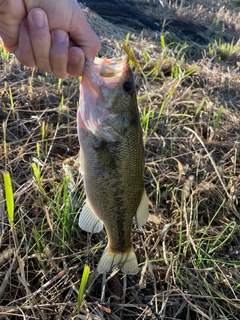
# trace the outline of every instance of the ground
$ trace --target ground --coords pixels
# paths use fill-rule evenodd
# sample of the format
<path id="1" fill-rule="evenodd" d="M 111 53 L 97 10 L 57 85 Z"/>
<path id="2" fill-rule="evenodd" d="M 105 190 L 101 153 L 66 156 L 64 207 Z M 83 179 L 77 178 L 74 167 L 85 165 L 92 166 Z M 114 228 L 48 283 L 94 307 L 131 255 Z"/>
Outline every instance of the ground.
<path id="1" fill-rule="evenodd" d="M 133 228 L 132 237 L 140 268 L 139 274 L 132 277 L 123 277 L 120 273 L 109 278 L 103 298 L 102 277 L 97 275 L 96 268 L 106 242 L 105 231 L 93 236 L 79 229 L 78 216 L 85 197 L 82 178 L 79 172 L 79 148 L 76 126 L 76 113 L 79 96 L 79 79 L 70 78 L 61 81 L 36 69 L 29 69 L 19 64 L 16 59 L 1 48 L 0 59 L 0 142 L 0 216 L 0 319 L 126 319 L 238 320 L 240 311 L 240 206 L 239 202 L 240 168 L 239 148 L 240 138 L 240 91 L 239 1 L 173 1 L 161 0 L 159 8 L 152 17 L 163 25 L 158 32 L 148 30 L 136 31 L 130 28 L 110 24 L 89 10 L 84 8 L 87 18 L 102 40 L 101 56 L 121 56 L 123 42 L 130 48 L 130 63 L 134 71 L 141 122 L 145 138 L 146 160 L 145 180 L 150 207 L 150 220 L 140 229 Z M 85 264 L 90 267 L 88 283 L 85 289 L 82 276 Z M 11 199 L 11 189 L 3 185 L 10 174 L 14 198 L 14 211 Z M 178 22 L 178 27 L 164 28 L 164 24 L 174 20 Z M 158 1 L 151 0 L 145 10 L 157 5 Z M 84 292 L 82 303 L 79 290 L 81 284 Z M 189 38 L 186 26 L 185 22 L 193 32 Z M 152 11 L 145 12 L 151 17 Z"/>

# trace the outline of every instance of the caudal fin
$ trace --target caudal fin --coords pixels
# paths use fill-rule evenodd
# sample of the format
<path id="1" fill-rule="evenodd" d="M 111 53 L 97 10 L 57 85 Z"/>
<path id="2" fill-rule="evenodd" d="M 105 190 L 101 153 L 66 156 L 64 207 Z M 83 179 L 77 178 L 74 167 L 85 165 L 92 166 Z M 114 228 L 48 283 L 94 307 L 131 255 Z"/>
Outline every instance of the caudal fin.
<path id="1" fill-rule="evenodd" d="M 107 246 L 105 249 L 98 265 L 98 273 L 100 274 L 106 272 L 110 272 L 115 268 L 119 268 L 123 273 L 128 274 L 137 274 L 138 272 L 138 264 L 136 256 L 133 247 L 127 252 L 116 252 L 118 253 L 111 252 Z"/>

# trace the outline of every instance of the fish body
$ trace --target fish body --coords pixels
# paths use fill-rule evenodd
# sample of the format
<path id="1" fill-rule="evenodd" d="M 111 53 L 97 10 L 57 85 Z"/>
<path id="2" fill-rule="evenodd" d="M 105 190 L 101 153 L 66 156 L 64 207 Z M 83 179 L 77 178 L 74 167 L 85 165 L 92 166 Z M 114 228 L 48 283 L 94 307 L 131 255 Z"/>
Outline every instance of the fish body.
<path id="1" fill-rule="evenodd" d="M 86 61 L 84 72 L 80 85 L 80 103 L 78 111 L 78 133 L 80 144 L 80 171 L 83 175 L 86 194 L 86 202 L 80 215 L 79 222 L 80 227 L 89 232 L 99 232 L 105 226 L 108 237 L 108 244 L 98 265 L 98 273 L 108 272 L 117 267 L 125 273 L 134 274 L 138 272 L 138 265 L 131 239 L 132 222 L 134 216 L 138 226 L 142 226 L 148 218 L 148 201 L 144 186 L 144 149 L 136 96 L 132 71 L 128 65 L 126 56 L 114 59 L 95 59 L 94 63 Z"/>

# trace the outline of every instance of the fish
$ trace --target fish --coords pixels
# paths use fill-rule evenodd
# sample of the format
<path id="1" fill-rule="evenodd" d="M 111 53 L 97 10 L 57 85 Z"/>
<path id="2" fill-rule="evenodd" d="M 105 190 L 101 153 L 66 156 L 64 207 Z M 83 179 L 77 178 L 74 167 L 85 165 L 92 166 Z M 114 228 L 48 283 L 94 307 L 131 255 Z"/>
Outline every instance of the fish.
<path id="1" fill-rule="evenodd" d="M 148 199 L 144 184 L 144 152 L 143 137 L 132 70 L 130 69 L 127 56 L 116 58 L 95 58 L 94 63 L 86 60 L 83 74 L 80 84 L 80 94 L 79 107 L 77 113 L 77 125 L 80 148 L 80 172 L 83 178 L 86 197 L 86 201 L 82 208 L 79 219 L 79 228 L 92 233 L 99 233 L 105 227 L 108 238 L 108 243 L 98 264 L 98 273 L 110 272 L 118 267 L 124 274 L 137 274 L 139 270 L 137 258 L 131 239 L 131 233 L 134 221 L 138 227 L 143 226 L 148 219 L 149 214 Z"/>

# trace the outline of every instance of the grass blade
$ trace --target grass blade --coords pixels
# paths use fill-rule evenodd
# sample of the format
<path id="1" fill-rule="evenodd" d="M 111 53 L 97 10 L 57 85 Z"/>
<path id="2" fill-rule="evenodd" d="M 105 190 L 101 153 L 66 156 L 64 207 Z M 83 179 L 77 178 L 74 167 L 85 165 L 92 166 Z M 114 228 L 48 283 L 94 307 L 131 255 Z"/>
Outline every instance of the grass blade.
<path id="1" fill-rule="evenodd" d="M 78 295 L 78 313 L 80 312 L 82 303 L 83 297 L 85 290 L 86 285 L 88 281 L 90 271 L 90 267 L 86 265 L 85 264 L 82 277 L 79 290 Z"/>
<path id="2" fill-rule="evenodd" d="M 12 185 L 11 178 L 9 172 L 3 172 L 3 176 L 5 191 L 5 195 L 7 208 L 7 212 L 10 222 L 11 227 L 13 228 L 14 226 L 14 199 Z"/>
<path id="3" fill-rule="evenodd" d="M 35 177 L 39 185 L 40 187 L 41 185 L 40 174 L 40 170 L 38 166 L 34 163 L 32 163 L 32 167 L 34 174 Z"/>
<path id="4" fill-rule="evenodd" d="M 222 115 L 223 109 L 223 105 L 221 105 L 218 112 L 217 116 L 214 123 L 214 131 L 218 128 L 220 120 Z"/>

